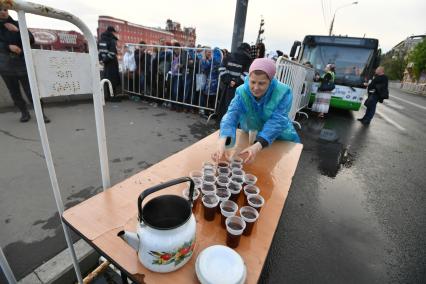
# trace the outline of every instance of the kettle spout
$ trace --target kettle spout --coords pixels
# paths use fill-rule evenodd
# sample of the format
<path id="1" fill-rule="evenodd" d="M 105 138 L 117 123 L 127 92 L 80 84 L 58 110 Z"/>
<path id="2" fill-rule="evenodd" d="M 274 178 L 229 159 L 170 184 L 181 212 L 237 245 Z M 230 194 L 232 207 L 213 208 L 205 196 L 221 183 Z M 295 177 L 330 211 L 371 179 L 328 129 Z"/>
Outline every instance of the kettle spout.
<path id="1" fill-rule="evenodd" d="M 121 231 L 116 235 L 121 238 L 126 242 L 137 252 L 139 251 L 139 245 L 140 243 L 138 235 L 136 233 L 125 231 Z"/>

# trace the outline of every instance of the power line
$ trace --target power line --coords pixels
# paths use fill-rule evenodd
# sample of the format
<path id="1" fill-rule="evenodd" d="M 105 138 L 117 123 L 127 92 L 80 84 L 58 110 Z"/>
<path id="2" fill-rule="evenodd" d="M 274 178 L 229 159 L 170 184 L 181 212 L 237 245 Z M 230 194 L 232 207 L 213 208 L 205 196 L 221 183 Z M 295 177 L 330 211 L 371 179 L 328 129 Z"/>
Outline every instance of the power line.
<path id="1" fill-rule="evenodd" d="M 324 2 L 323 1 L 325 0 L 321 0 L 322 11 L 324 22 L 325 27 L 327 28 L 327 26 L 324 7 Z"/>

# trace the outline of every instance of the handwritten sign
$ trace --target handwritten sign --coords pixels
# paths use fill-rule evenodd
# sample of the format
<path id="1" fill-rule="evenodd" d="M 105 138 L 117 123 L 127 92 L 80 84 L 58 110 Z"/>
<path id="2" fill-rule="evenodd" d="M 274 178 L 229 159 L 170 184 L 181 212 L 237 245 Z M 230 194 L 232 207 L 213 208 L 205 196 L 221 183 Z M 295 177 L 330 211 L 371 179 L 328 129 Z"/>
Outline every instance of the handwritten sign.
<path id="1" fill-rule="evenodd" d="M 90 56 L 85 53 L 79 53 L 59 51 L 36 50 L 32 50 L 37 82 L 41 98 L 42 97 L 47 97 L 93 93 L 90 63 Z"/>

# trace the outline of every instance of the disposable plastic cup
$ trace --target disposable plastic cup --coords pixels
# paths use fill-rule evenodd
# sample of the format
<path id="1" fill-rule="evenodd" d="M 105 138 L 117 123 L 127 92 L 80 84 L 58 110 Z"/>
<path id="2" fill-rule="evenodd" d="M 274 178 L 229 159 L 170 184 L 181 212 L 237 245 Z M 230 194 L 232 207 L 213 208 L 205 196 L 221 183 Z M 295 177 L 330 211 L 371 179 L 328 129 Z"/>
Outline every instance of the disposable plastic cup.
<path id="1" fill-rule="evenodd" d="M 218 207 L 219 200 L 218 196 L 214 194 L 209 194 L 211 195 L 206 195 L 202 197 L 202 201 L 204 209 L 204 216 L 205 220 L 209 221 L 213 221 L 215 217 L 216 209 L 217 205 Z"/>
<path id="2" fill-rule="evenodd" d="M 230 168 L 218 168 L 217 170 L 218 176 L 227 176 L 227 177 L 231 176 L 232 173 Z"/>
<path id="3" fill-rule="evenodd" d="M 258 194 L 260 193 L 260 189 L 257 186 L 253 185 L 246 185 L 243 190 L 243 191 L 245 195 L 245 205 L 248 205 L 247 196 L 251 194 Z"/>
<path id="4" fill-rule="evenodd" d="M 243 164 L 241 163 L 231 162 L 230 167 L 232 169 L 237 169 L 235 168 L 240 169 L 241 169 L 243 168 Z"/>
<path id="5" fill-rule="evenodd" d="M 244 183 L 244 176 L 242 175 L 232 175 L 231 177 L 231 181 L 238 183 L 242 186 Z"/>
<path id="6" fill-rule="evenodd" d="M 254 208 L 260 213 L 261 209 L 263 206 L 265 202 L 264 198 L 261 195 L 257 194 L 250 194 L 247 196 L 247 200 L 248 204 L 249 205 Z"/>
<path id="7" fill-rule="evenodd" d="M 230 200 L 227 200 L 220 203 L 221 221 L 221 226 L 226 229 L 226 223 L 225 225 L 226 218 L 230 217 L 235 215 L 238 210 L 238 205 L 234 202 Z"/>
<path id="8" fill-rule="evenodd" d="M 226 187 L 230 181 L 229 177 L 225 176 L 219 176 L 216 178 L 216 182 L 217 186 Z"/>
<path id="9" fill-rule="evenodd" d="M 199 197 L 201 194 L 199 189 L 195 188 L 193 194 L 193 200 L 192 207 L 192 211 L 195 212 L 200 199 Z M 185 188 L 182 193 L 185 199 L 189 200 L 189 188 Z"/>
<path id="10" fill-rule="evenodd" d="M 203 161 L 202 168 L 205 169 L 215 169 L 216 167 L 214 162 L 210 161 L 205 161 L 204 163 Z"/>
<path id="11" fill-rule="evenodd" d="M 235 156 L 231 159 L 231 163 L 243 164 L 243 160 L 244 161 L 241 157 Z"/>
<path id="12" fill-rule="evenodd" d="M 201 187 L 201 191 L 203 194 L 204 195 L 211 195 L 216 193 L 216 185 L 214 183 L 204 182 L 203 183 Z"/>
<path id="13" fill-rule="evenodd" d="M 238 246 L 240 242 L 241 236 L 246 226 L 245 222 L 241 217 L 237 216 L 231 216 L 226 219 L 225 224 L 226 222 L 227 236 L 226 243 L 228 247 L 233 248 L 239 247 Z"/>
<path id="14" fill-rule="evenodd" d="M 217 163 L 217 168 L 229 168 L 229 164 L 230 165 L 228 162 L 224 161 L 221 161 Z"/>
<path id="15" fill-rule="evenodd" d="M 218 186 L 216 190 L 216 195 L 219 197 L 220 203 L 229 199 L 231 195 L 231 194 L 230 190 L 226 187 L 222 187 Z M 220 213 L 220 209 L 218 205 L 217 210 L 217 212 Z"/>
<path id="16" fill-rule="evenodd" d="M 245 222 L 246 222 L 246 227 L 244 230 L 243 235 L 247 236 L 251 235 L 251 233 L 253 229 L 253 227 L 259 216 L 259 215 L 258 211 L 254 208 L 250 206 L 245 206 L 240 209 L 240 215 Z"/>
<path id="17" fill-rule="evenodd" d="M 233 168 L 232 171 L 232 175 L 237 176 L 244 176 L 245 174 L 244 170 L 243 170 L 239 168 Z"/>
<path id="18" fill-rule="evenodd" d="M 231 196 L 229 199 L 235 202 L 238 202 L 238 198 L 242 189 L 242 184 L 231 180 L 228 185 L 227 187 L 230 191 L 231 192 Z"/>
<path id="19" fill-rule="evenodd" d="M 255 185 L 257 181 L 257 177 L 255 175 L 246 173 L 244 177 L 244 184 L 247 185 Z"/>
<path id="20" fill-rule="evenodd" d="M 214 183 L 216 182 L 216 177 L 214 173 L 208 173 L 210 174 L 205 173 L 203 177 L 203 181 L 205 182 Z"/>
<path id="21" fill-rule="evenodd" d="M 203 172 L 201 171 L 193 171 L 189 172 L 189 177 L 193 180 L 196 185 L 198 184 L 199 186 L 203 180 Z"/>
<path id="22" fill-rule="evenodd" d="M 202 169 L 204 176 L 207 175 L 214 175 L 216 174 L 216 170 L 213 168 L 204 168 Z"/>

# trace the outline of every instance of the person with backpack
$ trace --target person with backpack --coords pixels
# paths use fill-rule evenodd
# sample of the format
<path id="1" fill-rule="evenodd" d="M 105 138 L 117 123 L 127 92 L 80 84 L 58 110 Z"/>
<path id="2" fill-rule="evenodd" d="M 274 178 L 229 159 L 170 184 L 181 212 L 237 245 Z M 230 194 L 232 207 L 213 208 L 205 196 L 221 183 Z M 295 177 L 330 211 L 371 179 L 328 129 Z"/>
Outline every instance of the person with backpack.
<path id="1" fill-rule="evenodd" d="M 375 75 L 372 80 L 369 84 L 365 83 L 365 86 L 367 86 L 368 97 L 364 104 L 367 108 L 365 114 L 362 118 L 356 119 L 365 125 L 369 125 L 374 116 L 376 110 L 376 106 L 378 102 L 383 103 L 384 100 L 389 98 L 388 83 L 388 79 L 384 72 L 384 66 L 379 66 L 375 71 Z"/>
<path id="2" fill-rule="evenodd" d="M 121 82 L 120 78 L 118 61 L 117 56 L 117 40 L 118 42 L 117 32 L 113 26 L 108 26 L 106 31 L 102 33 L 98 44 L 99 60 L 104 68 L 102 74 L 102 79 L 107 79 L 111 82 L 113 90 L 114 95 L 116 95 L 116 91 Z M 117 97 L 111 97 L 108 86 L 104 90 L 105 101 L 121 101 L 121 99 Z"/>

